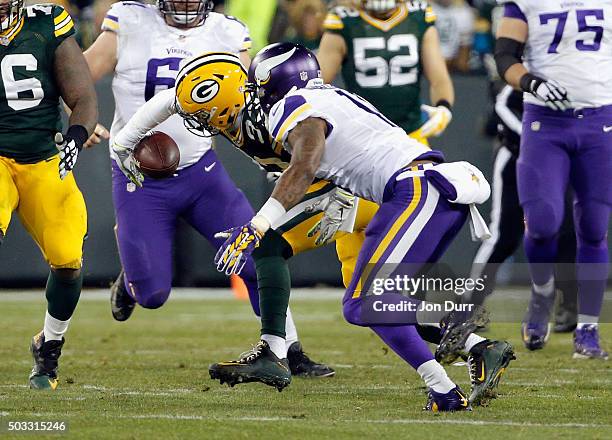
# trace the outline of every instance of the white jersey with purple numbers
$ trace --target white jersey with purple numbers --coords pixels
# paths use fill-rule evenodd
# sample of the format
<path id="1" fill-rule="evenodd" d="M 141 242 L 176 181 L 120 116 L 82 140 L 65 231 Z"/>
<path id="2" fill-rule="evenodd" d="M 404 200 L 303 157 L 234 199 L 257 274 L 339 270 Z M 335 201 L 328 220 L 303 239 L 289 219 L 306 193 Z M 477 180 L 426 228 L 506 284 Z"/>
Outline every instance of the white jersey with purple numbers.
<path id="1" fill-rule="evenodd" d="M 135 2 L 120 2 L 112 5 L 102 24 L 102 30 L 115 32 L 117 36 L 117 62 L 112 83 L 112 88 L 115 100 L 115 112 L 111 130 L 111 141 L 140 107 L 157 93 L 172 87 L 183 60 L 207 52 L 226 52 L 237 53 L 250 48 L 251 42 L 247 28 L 235 19 L 211 11 L 204 25 L 187 29 L 181 29 L 167 25 L 157 7 Z M 154 129 L 170 135 L 179 146 L 181 159 L 179 169 L 184 168 L 197 162 L 211 147 L 211 139 L 200 137 L 191 133 L 185 128 L 181 116 L 173 115 Z"/>
<path id="2" fill-rule="evenodd" d="M 271 110 L 267 121 L 269 131 L 274 139 L 282 144 L 291 153 L 291 147 L 287 141 L 289 133 L 300 122 L 311 117 L 323 119 L 327 123 L 326 146 L 316 176 L 331 181 L 356 195 L 378 203 L 382 202 L 385 186 L 395 172 L 408 165 L 419 156 L 431 151 L 428 147 L 408 137 L 405 131 L 391 122 L 371 104 L 362 98 L 341 89 L 326 85 L 296 90 L 274 105 Z"/>
<path id="3" fill-rule="evenodd" d="M 566 89 L 573 108 L 598 107 L 612 104 L 612 0 L 506 0 L 506 16 L 525 20 L 528 25 L 528 36 L 524 56 L 525 65 L 530 72 L 545 79 L 553 79 Z M 545 105 L 530 94 L 525 94 L 525 101 L 537 105 Z"/>

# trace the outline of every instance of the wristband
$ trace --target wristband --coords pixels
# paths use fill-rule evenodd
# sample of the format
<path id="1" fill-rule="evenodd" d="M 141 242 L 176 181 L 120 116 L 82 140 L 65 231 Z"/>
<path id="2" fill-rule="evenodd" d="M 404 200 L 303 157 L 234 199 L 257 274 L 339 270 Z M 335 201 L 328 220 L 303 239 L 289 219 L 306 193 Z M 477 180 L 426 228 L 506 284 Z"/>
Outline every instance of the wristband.
<path id="1" fill-rule="evenodd" d="M 81 125 L 71 125 L 66 132 L 66 136 L 74 140 L 79 150 L 81 150 L 83 146 L 89 137 L 88 133 L 85 127 Z"/>
<path id="2" fill-rule="evenodd" d="M 449 110 L 452 110 L 452 107 L 449 101 L 445 99 L 439 99 L 435 105 L 437 107 L 441 106 L 445 107 Z"/>
<path id="3" fill-rule="evenodd" d="M 520 88 L 525 92 L 533 94 L 538 85 L 545 81 L 544 80 L 530 73 L 525 73 L 520 79 Z"/>
<path id="4" fill-rule="evenodd" d="M 278 220 L 284 215 L 286 214 L 286 210 L 280 202 L 274 198 L 270 197 L 257 213 L 252 222 L 257 229 L 261 232 L 264 233 Z M 261 220 L 263 220 L 269 224 L 265 225 Z"/>

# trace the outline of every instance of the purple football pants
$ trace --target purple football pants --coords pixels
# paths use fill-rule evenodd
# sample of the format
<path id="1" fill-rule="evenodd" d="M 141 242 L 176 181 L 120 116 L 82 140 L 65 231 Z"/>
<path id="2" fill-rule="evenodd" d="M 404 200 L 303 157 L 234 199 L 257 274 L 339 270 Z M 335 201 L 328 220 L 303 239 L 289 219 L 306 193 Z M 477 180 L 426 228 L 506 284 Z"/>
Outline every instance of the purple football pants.
<path id="1" fill-rule="evenodd" d="M 423 363 L 433 359 L 430 349 L 419 335 L 414 325 L 417 321 L 415 313 L 380 313 L 375 310 L 374 301 L 396 304 L 411 298 L 404 296 L 372 293 L 375 280 L 394 278 L 398 274 L 416 277 L 426 264 L 437 262 L 466 221 L 468 209 L 466 205 L 453 204 L 442 198 L 439 193 L 423 176 L 416 176 L 395 182 L 395 175 L 387 185 L 383 203 L 367 228 L 365 241 L 359 254 L 354 274 L 343 300 L 343 311 L 346 320 L 352 324 L 369 327 L 406 362 L 416 369 Z M 418 305 L 419 300 L 411 300 Z"/>
<path id="2" fill-rule="evenodd" d="M 117 226 L 118 245 L 122 264 L 125 271 L 126 288 L 141 306 L 153 309 L 162 306 L 170 295 L 172 278 L 172 249 L 178 218 L 182 218 L 199 232 L 217 250 L 225 241 L 214 237 L 215 233 L 247 223 L 255 213 L 243 193 L 237 188 L 212 150 L 206 152 L 197 163 L 179 171 L 175 176 L 159 180 L 146 178 L 142 188 L 135 188 L 113 162 L 112 166 L 113 196 Z M 259 314 L 257 282 L 253 261 L 249 259 L 240 275 L 246 283 L 255 312 Z"/>
<path id="3" fill-rule="evenodd" d="M 568 182 L 573 187 L 575 196 L 574 203 L 574 219 L 577 242 L 576 270 L 578 283 L 579 314 L 599 316 L 601 310 L 609 263 L 607 235 L 612 194 L 612 106 L 580 110 L 556 111 L 540 106 L 525 104 L 519 161 L 517 165 L 517 175 L 519 198 L 525 214 L 526 229 L 524 243 L 533 282 L 538 285 L 544 285 L 553 275 L 553 265 L 556 258 L 558 243 L 557 239 L 564 213 L 564 198 Z"/>

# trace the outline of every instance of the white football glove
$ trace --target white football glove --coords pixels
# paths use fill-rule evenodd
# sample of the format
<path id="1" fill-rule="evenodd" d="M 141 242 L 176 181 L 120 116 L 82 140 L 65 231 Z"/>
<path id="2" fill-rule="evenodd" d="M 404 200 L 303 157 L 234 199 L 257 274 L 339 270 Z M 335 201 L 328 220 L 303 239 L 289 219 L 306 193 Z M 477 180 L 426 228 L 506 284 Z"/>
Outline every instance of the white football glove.
<path id="1" fill-rule="evenodd" d="M 78 145 L 76 140 L 68 136 L 65 136 L 59 132 L 55 134 L 54 141 L 59 152 L 59 156 L 60 160 L 59 165 L 59 177 L 63 180 L 74 167 L 76 163 L 78 156 L 82 146 Z"/>
<path id="2" fill-rule="evenodd" d="M 323 245 L 333 238 L 350 212 L 355 203 L 355 196 L 341 188 L 337 188 L 329 197 L 320 200 L 304 209 L 306 213 L 325 212 L 320 221 L 315 224 L 308 232 L 308 237 L 311 237 L 318 233 L 319 234 L 315 242 L 317 246 Z"/>
<path id="3" fill-rule="evenodd" d="M 431 137 L 436 137 L 441 135 L 452 120 L 452 112 L 445 106 L 441 105 L 437 106 L 421 105 L 421 110 L 426 112 L 428 115 L 428 119 L 419 129 L 421 136 L 426 138 Z"/>
<path id="4" fill-rule="evenodd" d="M 123 146 L 113 142 L 112 149 L 117 156 L 115 160 L 119 168 L 128 179 L 139 187 L 141 187 L 144 180 L 144 176 L 138 168 L 140 163 L 134 158 L 133 152 L 133 148 Z"/>
<path id="5" fill-rule="evenodd" d="M 554 110 L 565 110 L 571 107 L 571 103 L 570 103 L 567 90 L 556 82 L 552 80 L 545 80 L 538 78 L 531 80 L 529 88 L 529 92 L 539 100 L 545 103 L 550 108 Z"/>

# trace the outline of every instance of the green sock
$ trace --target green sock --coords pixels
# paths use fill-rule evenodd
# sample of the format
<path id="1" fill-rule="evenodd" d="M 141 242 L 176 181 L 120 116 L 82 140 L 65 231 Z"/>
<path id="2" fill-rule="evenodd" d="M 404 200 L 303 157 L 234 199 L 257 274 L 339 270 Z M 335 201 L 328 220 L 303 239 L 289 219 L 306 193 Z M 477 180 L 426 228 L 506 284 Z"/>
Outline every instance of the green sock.
<path id="1" fill-rule="evenodd" d="M 83 278 L 81 270 L 75 275 L 74 271 L 66 269 L 51 270 L 48 279 L 46 287 L 46 297 L 48 304 L 47 309 L 50 315 L 54 318 L 61 321 L 66 321 L 70 319 L 78 303 L 81 291 Z"/>
<path id="2" fill-rule="evenodd" d="M 285 334 L 286 313 L 289 300 L 291 284 L 289 269 L 286 259 L 292 255 L 291 247 L 275 230 L 268 231 L 253 254 L 257 274 L 261 321 L 262 326 L 261 333 L 278 336 L 284 338 Z"/>
<path id="3" fill-rule="evenodd" d="M 285 333 L 286 313 L 289 301 L 291 281 L 287 261 L 282 257 L 275 256 L 256 259 L 255 263 L 257 275 L 262 329 L 261 334 L 269 334 L 285 338 Z"/>

